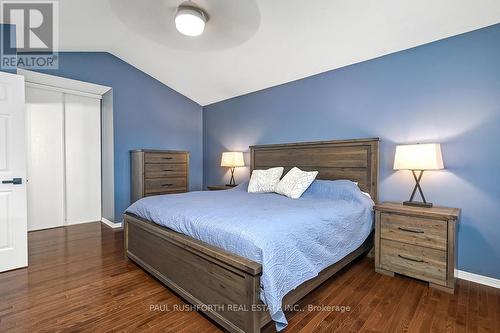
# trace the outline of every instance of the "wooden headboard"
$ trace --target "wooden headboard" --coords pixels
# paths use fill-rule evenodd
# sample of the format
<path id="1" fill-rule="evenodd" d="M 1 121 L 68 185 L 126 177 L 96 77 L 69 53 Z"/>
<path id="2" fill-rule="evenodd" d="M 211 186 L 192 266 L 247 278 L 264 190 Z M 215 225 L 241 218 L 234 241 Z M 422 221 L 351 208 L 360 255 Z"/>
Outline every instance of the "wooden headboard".
<path id="1" fill-rule="evenodd" d="M 284 174 L 294 166 L 307 171 L 315 170 L 320 171 L 317 178 L 326 180 L 347 179 L 357 182 L 362 191 L 369 192 L 374 202 L 378 201 L 378 178 L 379 156 L 379 138 L 372 138 L 368 139 L 360 139 L 325 141 L 280 144 L 258 145 L 250 147 L 251 159 L 251 170 L 282 166 L 285 168 Z"/>

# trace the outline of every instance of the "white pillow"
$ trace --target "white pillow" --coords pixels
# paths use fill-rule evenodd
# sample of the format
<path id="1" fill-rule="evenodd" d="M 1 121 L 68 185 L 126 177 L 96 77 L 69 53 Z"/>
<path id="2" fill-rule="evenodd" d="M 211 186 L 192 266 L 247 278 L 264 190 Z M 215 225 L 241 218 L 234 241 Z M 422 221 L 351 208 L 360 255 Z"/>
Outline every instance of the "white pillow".
<path id="1" fill-rule="evenodd" d="M 284 176 L 278 184 L 276 188 L 276 193 L 284 195 L 293 199 L 298 199 L 306 190 L 311 184 L 314 180 L 318 174 L 318 171 L 311 171 L 309 172 L 303 171 L 296 167 L 294 167 Z"/>
<path id="2" fill-rule="evenodd" d="M 276 167 L 263 170 L 253 170 L 249 183 L 248 188 L 248 193 L 269 193 L 275 191 L 276 187 L 279 182 L 284 170 L 284 167 Z"/>

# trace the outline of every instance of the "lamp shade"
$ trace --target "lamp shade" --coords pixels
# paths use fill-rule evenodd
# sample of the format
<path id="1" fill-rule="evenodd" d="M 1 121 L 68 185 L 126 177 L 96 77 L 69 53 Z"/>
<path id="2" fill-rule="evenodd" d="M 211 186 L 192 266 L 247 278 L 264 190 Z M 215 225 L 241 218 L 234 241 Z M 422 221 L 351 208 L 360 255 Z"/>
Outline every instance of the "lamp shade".
<path id="1" fill-rule="evenodd" d="M 244 166 L 243 152 L 223 152 L 222 155 L 221 162 L 221 166 L 224 167 L 232 167 L 230 168 L 236 167 L 240 167 Z"/>
<path id="2" fill-rule="evenodd" d="M 396 150 L 394 164 L 394 170 L 436 170 L 444 168 L 440 144 L 414 144 L 412 145 L 397 145 Z"/>

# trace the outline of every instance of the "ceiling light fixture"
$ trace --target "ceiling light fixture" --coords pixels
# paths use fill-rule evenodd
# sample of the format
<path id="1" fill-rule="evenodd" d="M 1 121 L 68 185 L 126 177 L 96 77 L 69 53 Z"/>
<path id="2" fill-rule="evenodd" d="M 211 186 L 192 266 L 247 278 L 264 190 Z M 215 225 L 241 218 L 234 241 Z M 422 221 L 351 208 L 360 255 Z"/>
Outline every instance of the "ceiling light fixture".
<path id="1" fill-rule="evenodd" d="M 190 4 L 181 4 L 178 8 L 175 18 L 175 22 L 176 28 L 179 32 L 185 35 L 194 37 L 201 35 L 204 31 L 205 25 L 208 20 L 208 16 L 202 9 L 192 5 Z"/>

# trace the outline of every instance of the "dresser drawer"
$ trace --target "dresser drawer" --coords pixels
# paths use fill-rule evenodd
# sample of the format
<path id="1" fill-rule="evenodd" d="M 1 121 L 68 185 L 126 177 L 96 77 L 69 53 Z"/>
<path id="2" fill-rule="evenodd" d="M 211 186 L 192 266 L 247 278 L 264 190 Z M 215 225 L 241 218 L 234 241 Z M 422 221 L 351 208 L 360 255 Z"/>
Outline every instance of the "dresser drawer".
<path id="1" fill-rule="evenodd" d="M 446 264 L 447 256 L 446 251 L 417 246 L 390 240 L 382 239 L 380 246 L 380 266 L 384 269 L 421 279 L 441 283 L 446 280 Z"/>
<path id="2" fill-rule="evenodd" d="M 156 153 L 146 153 L 144 162 L 147 164 L 148 163 L 186 163 L 187 161 L 187 155 L 185 154 L 167 153 L 158 153 L 154 152 Z"/>
<path id="3" fill-rule="evenodd" d="M 187 177 L 187 164 L 151 163 L 148 164 L 145 164 L 145 178 L 162 178 L 183 177 Z"/>
<path id="4" fill-rule="evenodd" d="M 147 197 L 160 195 L 173 194 L 184 193 L 187 191 L 183 188 L 181 189 L 175 189 L 167 190 L 159 192 L 155 192 L 147 193 L 144 194 L 144 197 Z"/>
<path id="5" fill-rule="evenodd" d="M 145 194 L 149 194 L 163 192 L 172 192 L 185 191 L 187 184 L 186 178 L 158 178 L 156 179 L 145 179 L 145 185 L 144 190 Z"/>
<path id="6" fill-rule="evenodd" d="M 433 219 L 418 217 L 412 217 L 390 213 L 381 213 L 381 238 L 391 240 L 396 240 L 400 242 L 427 247 L 440 250 L 446 250 L 447 244 L 447 222 L 442 220 Z"/>

